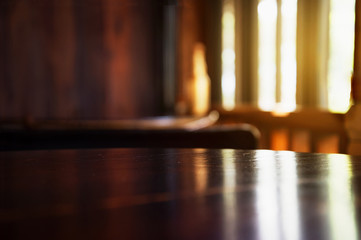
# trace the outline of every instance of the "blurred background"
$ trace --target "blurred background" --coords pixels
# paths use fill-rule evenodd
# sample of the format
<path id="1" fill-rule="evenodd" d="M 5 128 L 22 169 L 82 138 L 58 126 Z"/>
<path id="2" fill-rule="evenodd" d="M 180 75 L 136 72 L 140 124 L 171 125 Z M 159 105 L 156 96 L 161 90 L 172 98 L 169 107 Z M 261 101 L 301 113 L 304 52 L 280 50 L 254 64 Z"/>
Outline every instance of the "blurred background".
<path id="1" fill-rule="evenodd" d="M 344 128 L 344 115 L 350 107 L 351 78 L 353 67 L 355 28 L 355 0 L 142 0 L 3 0 L 0 4 L 0 121 L 5 122 L 49 120 L 121 120 L 168 115 L 177 116 L 202 116 L 213 110 L 220 111 L 220 124 L 250 123 L 261 131 L 261 148 L 310 152 L 346 152 L 347 138 Z"/>

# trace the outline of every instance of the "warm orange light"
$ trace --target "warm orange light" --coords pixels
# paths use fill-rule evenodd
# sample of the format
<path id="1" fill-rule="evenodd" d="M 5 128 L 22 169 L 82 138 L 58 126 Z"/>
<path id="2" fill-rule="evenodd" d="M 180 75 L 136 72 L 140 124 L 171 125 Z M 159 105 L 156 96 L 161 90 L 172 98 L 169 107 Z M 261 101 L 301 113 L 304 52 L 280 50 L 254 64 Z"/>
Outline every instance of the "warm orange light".
<path id="1" fill-rule="evenodd" d="M 288 135 L 288 130 L 286 129 L 278 129 L 273 131 L 272 130 L 271 141 L 271 149 L 274 150 L 287 150 L 288 148 L 289 142 Z"/>
<path id="2" fill-rule="evenodd" d="M 197 149 L 193 150 L 198 154 L 195 157 L 195 173 L 194 171 L 195 177 L 195 189 L 197 193 L 202 194 L 206 191 L 208 182 L 208 171 L 206 161 L 207 161 L 205 155 L 204 155 L 206 151 L 205 149 Z"/>
<path id="3" fill-rule="evenodd" d="M 193 65 L 194 87 L 193 85 L 194 90 L 194 94 L 193 113 L 196 115 L 203 115 L 207 113 L 209 109 L 209 99 L 210 85 L 210 81 L 209 77 L 207 73 L 207 67 L 205 57 L 205 48 L 203 44 L 197 43 L 194 48 L 193 57 Z"/>

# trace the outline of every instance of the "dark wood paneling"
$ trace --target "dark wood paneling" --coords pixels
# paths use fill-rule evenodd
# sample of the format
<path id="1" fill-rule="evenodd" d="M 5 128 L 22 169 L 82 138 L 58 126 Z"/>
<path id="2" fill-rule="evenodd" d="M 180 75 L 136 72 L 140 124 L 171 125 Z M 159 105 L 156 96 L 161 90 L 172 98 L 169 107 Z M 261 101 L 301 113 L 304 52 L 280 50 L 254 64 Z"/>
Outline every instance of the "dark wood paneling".
<path id="1" fill-rule="evenodd" d="M 37 119 L 103 119 L 130 118 L 155 115 L 160 113 L 161 103 L 159 86 L 162 54 L 158 46 L 162 39 L 161 31 L 162 5 L 160 1 L 136 0 L 94 0 L 90 1 L 54 0 L 20 1 L 20 0 L 1 2 L 0 7 L 0 119 L 32 118 Z"/>

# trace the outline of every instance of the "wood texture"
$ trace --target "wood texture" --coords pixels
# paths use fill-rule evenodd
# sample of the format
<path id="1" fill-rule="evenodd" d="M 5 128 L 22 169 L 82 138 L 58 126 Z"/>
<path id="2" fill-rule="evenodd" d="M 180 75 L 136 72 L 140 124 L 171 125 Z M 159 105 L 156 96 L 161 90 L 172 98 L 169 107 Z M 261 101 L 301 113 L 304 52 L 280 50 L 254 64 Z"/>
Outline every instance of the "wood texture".
<path id="1" fill-rule="evenodd" d="M 89 1 L 77 0 L 44 0 L 14 1 L 4 0 L 0 4 L 0 119 L 20 119 L 24 118 L 47 119 L 116 119 L 158 115 L 161 105 L 159 84 L 161 80 L 162 54 L 160 45 L 162 40 L 162 1 L 134 0 L 93 0 Z"/>
<path id="2" fill-rule="evenodd" d="M 95 150 L 33 151 L 25 152 L 0 152 L 0 235 L 1 239 L 164 239 L 342 239 L 359 239 L 360 220 L 361 181 L 361 158 L 338 154 L 304 154 L 285 151 L 280 152 L 265 150 L 248 151 L 224 149 L 215 150 L 195 149 L 101 149 Z"/>

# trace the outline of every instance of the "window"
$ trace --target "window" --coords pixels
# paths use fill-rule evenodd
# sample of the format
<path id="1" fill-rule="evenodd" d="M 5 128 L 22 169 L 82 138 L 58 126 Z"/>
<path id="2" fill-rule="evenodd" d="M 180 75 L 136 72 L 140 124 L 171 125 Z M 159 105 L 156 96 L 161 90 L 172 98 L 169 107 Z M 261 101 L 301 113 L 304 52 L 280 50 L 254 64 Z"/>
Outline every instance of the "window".
<path id="1" fill-rule="evenodd" d="M 348 110 L 350 97 L 350 82 L 353 65 L 355 6 L 355 0 L 306 1 L 302 0 L 223 0 L 222 35 L 222 101 L 225 109 L 231 109 L 240 104 L 253 104 L 266 111 L 279 111 L 287 112 L 295 110 L 297 106 L 317 107 L 327 109 L 332 112 L 344 113 Z"/>
<path id="2" fill-rule="evenodd" d="M 329 110 L 333 112 L 345 112 L 348 110 L 350 102 L 349 102 L 351 86 L 351 75 L 353 68 L 354 39 L 355 7 L 355 0 L 331 0 L 330 13 L 330 28 L 329 37 L 330 41 L 329 46 L 328 77 L 328 96 Z"/>
<path id="3" fill-rule="evenodd" d="M 223 8 L 222 21 L 222 101 L 224 109 L 230 109 L 234 108 L 235 104 L 236 79 L 235 72 L 235 17 L 234 0 L 224 0 Z"/>

